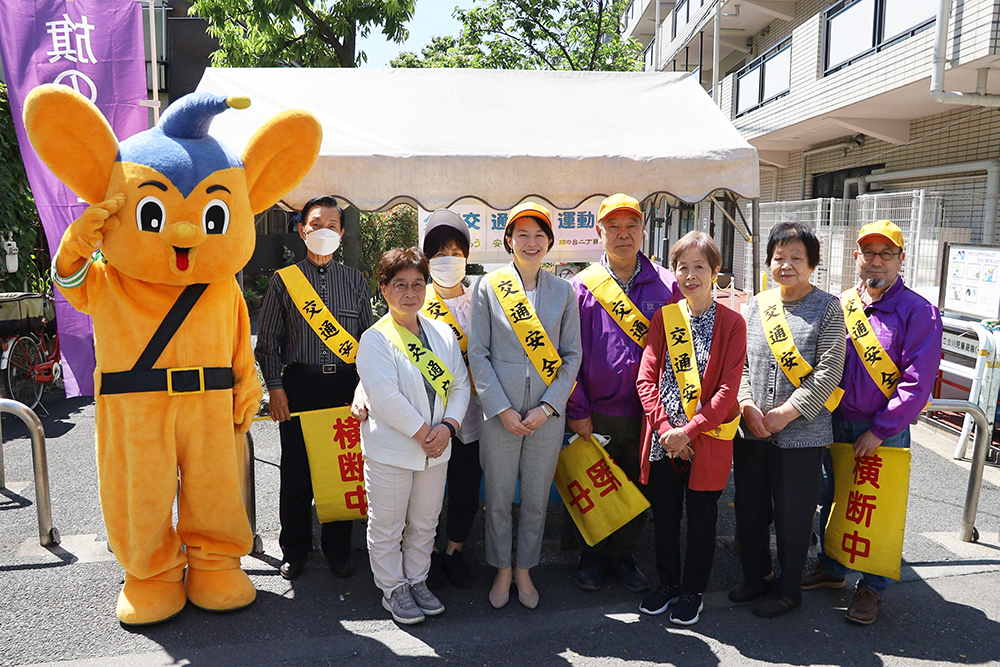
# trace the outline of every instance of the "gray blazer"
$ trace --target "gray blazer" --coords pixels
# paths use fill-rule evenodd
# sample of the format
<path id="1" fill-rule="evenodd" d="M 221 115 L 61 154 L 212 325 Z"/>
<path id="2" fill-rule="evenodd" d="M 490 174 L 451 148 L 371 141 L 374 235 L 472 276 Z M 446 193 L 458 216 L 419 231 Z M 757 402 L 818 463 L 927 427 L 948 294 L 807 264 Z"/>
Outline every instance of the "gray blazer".
<path id="1" fill-rule="evenodd" d="M 538 276 L 535 299 L 536 313 L 550 339 L 558 349 L 562 362 L 551 384 L 547 386 L 529 359 L 503 310 L 489 280 L 479 280 L 473 297 L 468 352 L 471 373 L 485 419 L 490 419 L 506 409 L 519 404 L 524 394 L 526 374 L 529 379 L 529 392 L 533 407 L 544 401 L 558 413 L 562 414 L 577 377 L 582 358 L 580 320 L 578 300 L 570 283 L 542 269 Z"/>

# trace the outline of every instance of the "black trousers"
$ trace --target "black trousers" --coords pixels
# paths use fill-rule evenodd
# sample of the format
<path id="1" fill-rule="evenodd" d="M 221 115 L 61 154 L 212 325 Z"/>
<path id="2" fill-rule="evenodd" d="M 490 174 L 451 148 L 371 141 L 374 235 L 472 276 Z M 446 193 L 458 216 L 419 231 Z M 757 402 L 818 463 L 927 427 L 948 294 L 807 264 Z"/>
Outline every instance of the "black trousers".
<path id="1" fill-rule="evenodd" d="M 652 506 L 657 570 L 661 586 L 680 586 L 684 592 L 700 594 L 706 590 L 714 558 L 719 499 L 723 491 L 697 491 L 689 489 L 690 464 L 677 459 L 663 459 L 651 463 L 649 482 L 643 489 Z M 687 547 L 682 576 L 680 545 L 680 530 L 685 501 L 687 514 Z"/>
<path id="2" fill-rule="evenodd" d="M 472 526 L 480 506 L 479 495 L 482 477 L 482 470 L 479 458 L 479 440 L 464 444 L 458 437 L 452 439 L 452 449 L 447 472 L 447 497 L 448 507 L 446 533 L 449 541 L 461 544 L 467 540 L 471 532 Z"/>
<path id="3" fill-rule="evenodd" d="M 823 447 L 782 449 L 766 441 L 747 440 L 737 437 L 734 441 L 734 466 L 736 533 L 740 546 L 740 555 L 745 583 L 760 581 L 772 571 L 770 548 L 770 524 L 772 507 L 780 572 L 773 590 L 779 596 L 800 599 L 802 574 L 808 553 L 814 514 L 818 499 Z"/>
<path id="4" fill-rule="evenodd" d="M 299 419 L 294 417 L 288 421 L 279 424 L 281 452 L 279 506 L 280 529 L 279 542 L 285 562 L 303 560 L 312 549 L 313 540 L 312 521 L 312 509 L 313 493 L 308 459 Z M 307 373 L 288 367 L 283 374 L 283 385 L 288 398 L 290 413 L 344 406 L 351 403 L 358 379 L 355 371 L 324 375 Z M 327 558 L 333 560 L 346 560 L 351 554 L 352 521 L 321 523 L 321 549 Z"/>

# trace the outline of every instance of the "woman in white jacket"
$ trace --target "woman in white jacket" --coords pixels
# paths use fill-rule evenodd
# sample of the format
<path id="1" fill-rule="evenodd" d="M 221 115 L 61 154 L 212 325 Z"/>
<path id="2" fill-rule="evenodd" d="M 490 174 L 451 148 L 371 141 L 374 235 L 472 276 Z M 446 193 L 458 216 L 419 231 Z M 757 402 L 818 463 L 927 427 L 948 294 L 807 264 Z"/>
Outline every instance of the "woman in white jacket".
<path id="1" fill-rule="evenodd" d="M 428 260 L 419 248 L 389 250 L 380 260 L 376 273 L 390 312 L 360 337 L 356 364 L 368 398 L 368 419 L 362 424 L 361 439 L 368 504 L 367 544 L 375 583 L 383 593 L 382 605 L 398 623 L 413 624 L 444 611 L 444 607 L 426 586 L 438 518 L 442 506 L 451 438 L 459 428 L 470 398 L 470 383 L 458 342 L 448 326 L 420 315 L 429 276 Z"/>

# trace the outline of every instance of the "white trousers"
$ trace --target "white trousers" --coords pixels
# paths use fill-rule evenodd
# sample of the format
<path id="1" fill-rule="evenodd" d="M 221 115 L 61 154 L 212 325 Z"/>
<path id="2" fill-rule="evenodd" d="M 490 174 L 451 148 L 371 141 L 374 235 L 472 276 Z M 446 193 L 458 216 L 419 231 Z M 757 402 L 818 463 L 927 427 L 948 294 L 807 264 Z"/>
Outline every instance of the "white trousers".
<path id="1" fill-rule="evenodd" d="M 365 459 L 364 473 L 368 504 L 367 545 L 375 584 L 387 599 L 393 590 L 404 584 L 414 584 L 424 581 L 428 575 L 438 521 L 442 506 L 448 465 L 443 463 L 419 472 Z"/>

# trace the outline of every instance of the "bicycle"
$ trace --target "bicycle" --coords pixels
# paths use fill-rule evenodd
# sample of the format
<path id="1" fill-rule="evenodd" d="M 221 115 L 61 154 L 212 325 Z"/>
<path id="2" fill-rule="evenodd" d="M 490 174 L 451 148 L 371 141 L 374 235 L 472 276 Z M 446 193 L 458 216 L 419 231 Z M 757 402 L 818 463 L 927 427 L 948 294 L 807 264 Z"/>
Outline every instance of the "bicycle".
<path id="1" fill-rule="evenodd" d="M 0 343 L 3 349 L 0 358 L 0 369 L 8 397 L 34 409 L 39 406 L 45 386 L 61 379 L 60 353 L 54 315 L 54 302 L 51 296 L 32 293 L 0 294 L 0 314 L 4 319 L 0 320 Z"/>

